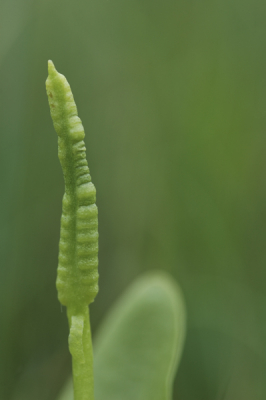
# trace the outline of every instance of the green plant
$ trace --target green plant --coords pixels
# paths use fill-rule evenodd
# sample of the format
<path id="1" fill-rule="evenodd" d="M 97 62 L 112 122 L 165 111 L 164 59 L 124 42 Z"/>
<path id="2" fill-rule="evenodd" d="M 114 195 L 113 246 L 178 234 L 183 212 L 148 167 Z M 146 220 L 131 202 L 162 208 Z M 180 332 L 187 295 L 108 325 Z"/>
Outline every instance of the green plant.
<path id="1" fill-rule="evenodd" d="M 58 139 L 59 157 L 63 171 L 65 183 L 65 193 L 63 199 L 63 209 L 61 223 L 58 272 L 56 285 L 60 302 L 67 307 L 67 313 L 70 331 L 69 340 L 69 348 L 72 358 L 75 400 L 94 399 L 93 390 L 92 350 L 90 324 L 87 306 L 93 301 L 98 291 L 98 226 L 95 188 L 92 183 L 86 158 L 83 126 L 77 114 L 77 110 L 70 87 L 65 77 L 57 72 L 52 61 L 48 61 L 48 75 L 46 86 L 51 113 Z"/>
<path id="2" fill-rule="evenodd" d="M 95 204 L 95 188 L 91 181 L 88 165 L 85 156 L 84 129 L 77 114 L 77 110 L 70 87 L 65 77 L 57 72 L 50 60 L 48 66 L 49 75 L 46 84 L 51 113 L 55 129 L 58 135 L 59 157 L 62 166 L 65 182 L 59 251 L 58 275 L 56 284 L 60 302 L 66 306 L 70 330 L 69 339 L 69 349 L 72 355 L 74 392 L 74 400 L 94 400 L 94 386 L 93 371 L 95 375 L 95 395 L 97 400 L 170 400 L 172 393 L 172 383 L 179 362 L 184 340 L 185 326 L 185 310 L 181 291 L 168 275 L 154 272 L 141 277 L 125 294 L 109 314 L 98 334 L 95 346 L 95 364 L 93 369 L 93 360 L 88 306 L 94 299 L 98 290 L 98 257 L 97 208 Z M 60 396 L 60 400 L 73 399 L 71 381 Z"/>

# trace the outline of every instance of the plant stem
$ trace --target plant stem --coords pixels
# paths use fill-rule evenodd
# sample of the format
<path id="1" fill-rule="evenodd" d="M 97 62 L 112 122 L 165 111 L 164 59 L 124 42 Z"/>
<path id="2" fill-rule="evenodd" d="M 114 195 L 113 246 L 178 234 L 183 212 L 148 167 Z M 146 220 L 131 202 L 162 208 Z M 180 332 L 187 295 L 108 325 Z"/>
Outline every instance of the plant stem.
<path id="1" fill-rule="evenodd" d="M 86 150 L 84 140 L 85 135 L 83 126 L 77 113 L 77 109 L 70 86 L 65 77 L 57 72 L 53 63 L 48 61 L 48 75 L 46 86 L 51 114 L 58 137 L 58 153 L 64 176 L 65 184 L 65 193 L 63 199 L 59 248 L 59 259 L 56 283 L 59 301 L 66 306 L 70 330 L 69 339 L 69 349 L 72 356 L 73 364 L 74 400 L 94 400 L 93 371 L 93 358 L 88 306 L 94 299 L 98 291 L 98 210 L 96 204 L 96 190 L 92 182 L 86 158 Z"/>
<path id="2" fill-rule="evenodd" d="M 78 314 L 81 318 L 83 322 L 82 341 L 82 349 L 83 355 L 81 358 L 78 350 L 76 356 L 72 349 L 72 368 L 73 374 L 74 396 L 74 400 L 94 400 L 94 389 L 93 366 L 93 351 L 92 347 L 91 334 L 89 314 L 89 310 L 88 306 L 84 306 L 82 310 Z M 69 320 L 70 335 L 69 340 L 71 341 L 71 330 L 72 325 L 73 317 L 75 318 L 77 314 L 75 310 L 68 306 L 67 310 L 68 322 Z M 71 349 L 71 342 L 70 346 Z"/>

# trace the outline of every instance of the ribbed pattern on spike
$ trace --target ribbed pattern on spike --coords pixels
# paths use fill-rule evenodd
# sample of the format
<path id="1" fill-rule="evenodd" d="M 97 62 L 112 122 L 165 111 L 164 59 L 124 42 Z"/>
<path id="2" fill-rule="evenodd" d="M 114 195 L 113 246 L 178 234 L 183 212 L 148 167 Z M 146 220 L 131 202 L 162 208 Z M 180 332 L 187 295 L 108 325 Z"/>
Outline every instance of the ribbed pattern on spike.
<path id="1" fill-rule="evenodd" d="M 60 302 L 67 306 L 80 303 L 88 304 L 93 301 L 98 291 L 98 212 L 96 204 L 96 191 L 92 182 L 86 158 L 86 150 L 84 140 L 84 129 L 80 119 L 77 114 L 77 110 L 70 87 L 65 77 L 57 72 L 53 64 L 49 61 L 49 75 L 46 82 L 46 86 L 53 123 L 58 136 L 58 152 L 63 171 L 65 182 L 65 193 L 63 199 L 59 248 L 59 257 L 58 272 L 56 284 Z"/>

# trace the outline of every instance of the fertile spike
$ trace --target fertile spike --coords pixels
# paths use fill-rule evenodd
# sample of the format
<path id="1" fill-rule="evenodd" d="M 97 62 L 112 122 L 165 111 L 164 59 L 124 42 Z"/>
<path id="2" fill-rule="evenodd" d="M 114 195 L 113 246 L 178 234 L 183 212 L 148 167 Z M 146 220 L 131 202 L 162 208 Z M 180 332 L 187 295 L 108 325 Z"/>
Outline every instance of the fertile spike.
<path id="1" fill-rule="evenodd" d="M 86 158 L 86 150 L 84 140 L 84 129 L 80 119 L 77 114 L 77 108 L 69 85 L 65 77 L 57 72 L 53 63 L 48 61 L 48 77 L 46 83 L 46 88 L 52 117 L 55 129 L 58 135 L 58 153 L 64 176 L 65 184 L 65 193 L 63 197 L 59 251 L 59 260 L 56 284 L 60 302 L 67 307 L 67 312 L 70 330 L 69 341 L 69 348 L 72 355 L 74 390 L 75 400 L 93 400 L 94 396 L 93 389 L 93 361 L 88 306 L 94 299 L 98 291 L 98 212 L 96 204 L 96 191 L 92 182 Z"/>
<path id="2" fill-rule="evenodd" d="M 57 282 L 58 296 L 61 303 L 66 306 L 78 303 L 88 304 L 92 302 L 98 291 L 98 225 L 96 199 L 96 191 L 92 182 L 86 158 L 86 150 L 84 140 L 84 129 L 80 119 L 77 114 L 77 108 L 69 85 L 65 77 L 56 71 L 53 62 L 49 60 L 48 65 L 49 74 L 46 82 L 46 86 L 53 123 L 58 136 L 58 152 L 63 171 L 65 182 L 65 193 L 63 199 L 63 207 L 59 248 L 59 258 Z"/>

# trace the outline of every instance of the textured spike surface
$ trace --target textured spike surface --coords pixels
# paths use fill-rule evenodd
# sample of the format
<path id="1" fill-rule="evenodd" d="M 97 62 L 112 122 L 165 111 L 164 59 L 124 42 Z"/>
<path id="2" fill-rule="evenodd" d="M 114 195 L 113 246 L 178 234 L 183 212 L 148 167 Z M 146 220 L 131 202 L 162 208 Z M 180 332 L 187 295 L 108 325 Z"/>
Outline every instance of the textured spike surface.
<path id="1" fill-rule="evenodd" d="M 69 341 L 69 348 L 72 355 L 72 363 L 74 387 L 74 400 L 93 400 L 94 396 L 93 373 L 93 362 L 91 336 L 89 319 L 88 306 L 94 299 L 98 291 L 98 212 L 96 204 L 96 191 L 92 182 L 86 158 L 86 150 L 84 140 L 84 129 L 81 121 L 77 114 L 77 108 L 69 85 L 65 77 L 57 72 L 53 63 L 48 61 L 48 77 L 46 83 L 46 88 L 54 127 L 58 135 L 58 153 L 63 172 L 65 184 L 65 193 L 63 198 L 59 250 L 58 270 L 56 283 L 59 301 L 66 306 L 70 330 Z"/>
<path id="2" fill-rule="evenodd" d="M 56 284 L 60 302 L 64 305 L 73 305 L 73 298 L 87 305 L 93 301 L 98 291 L 98 212 L 96 204 L 96 191 L 92 182 L 86 158 L 86 149 L 84 141 L 84 129 L 81 121 L 77 114 L 77 108 L 69 85 L 65 77 L 57 72 L 53 63 L 49 60 L 48 65 L 49 76 L 46 82 L 46 86 L 53 123 L 58 136 L 58 152 L 63 171 L 65 182 L 65 193 L 63 199 L 59 252 L 58 276 Z"/>

